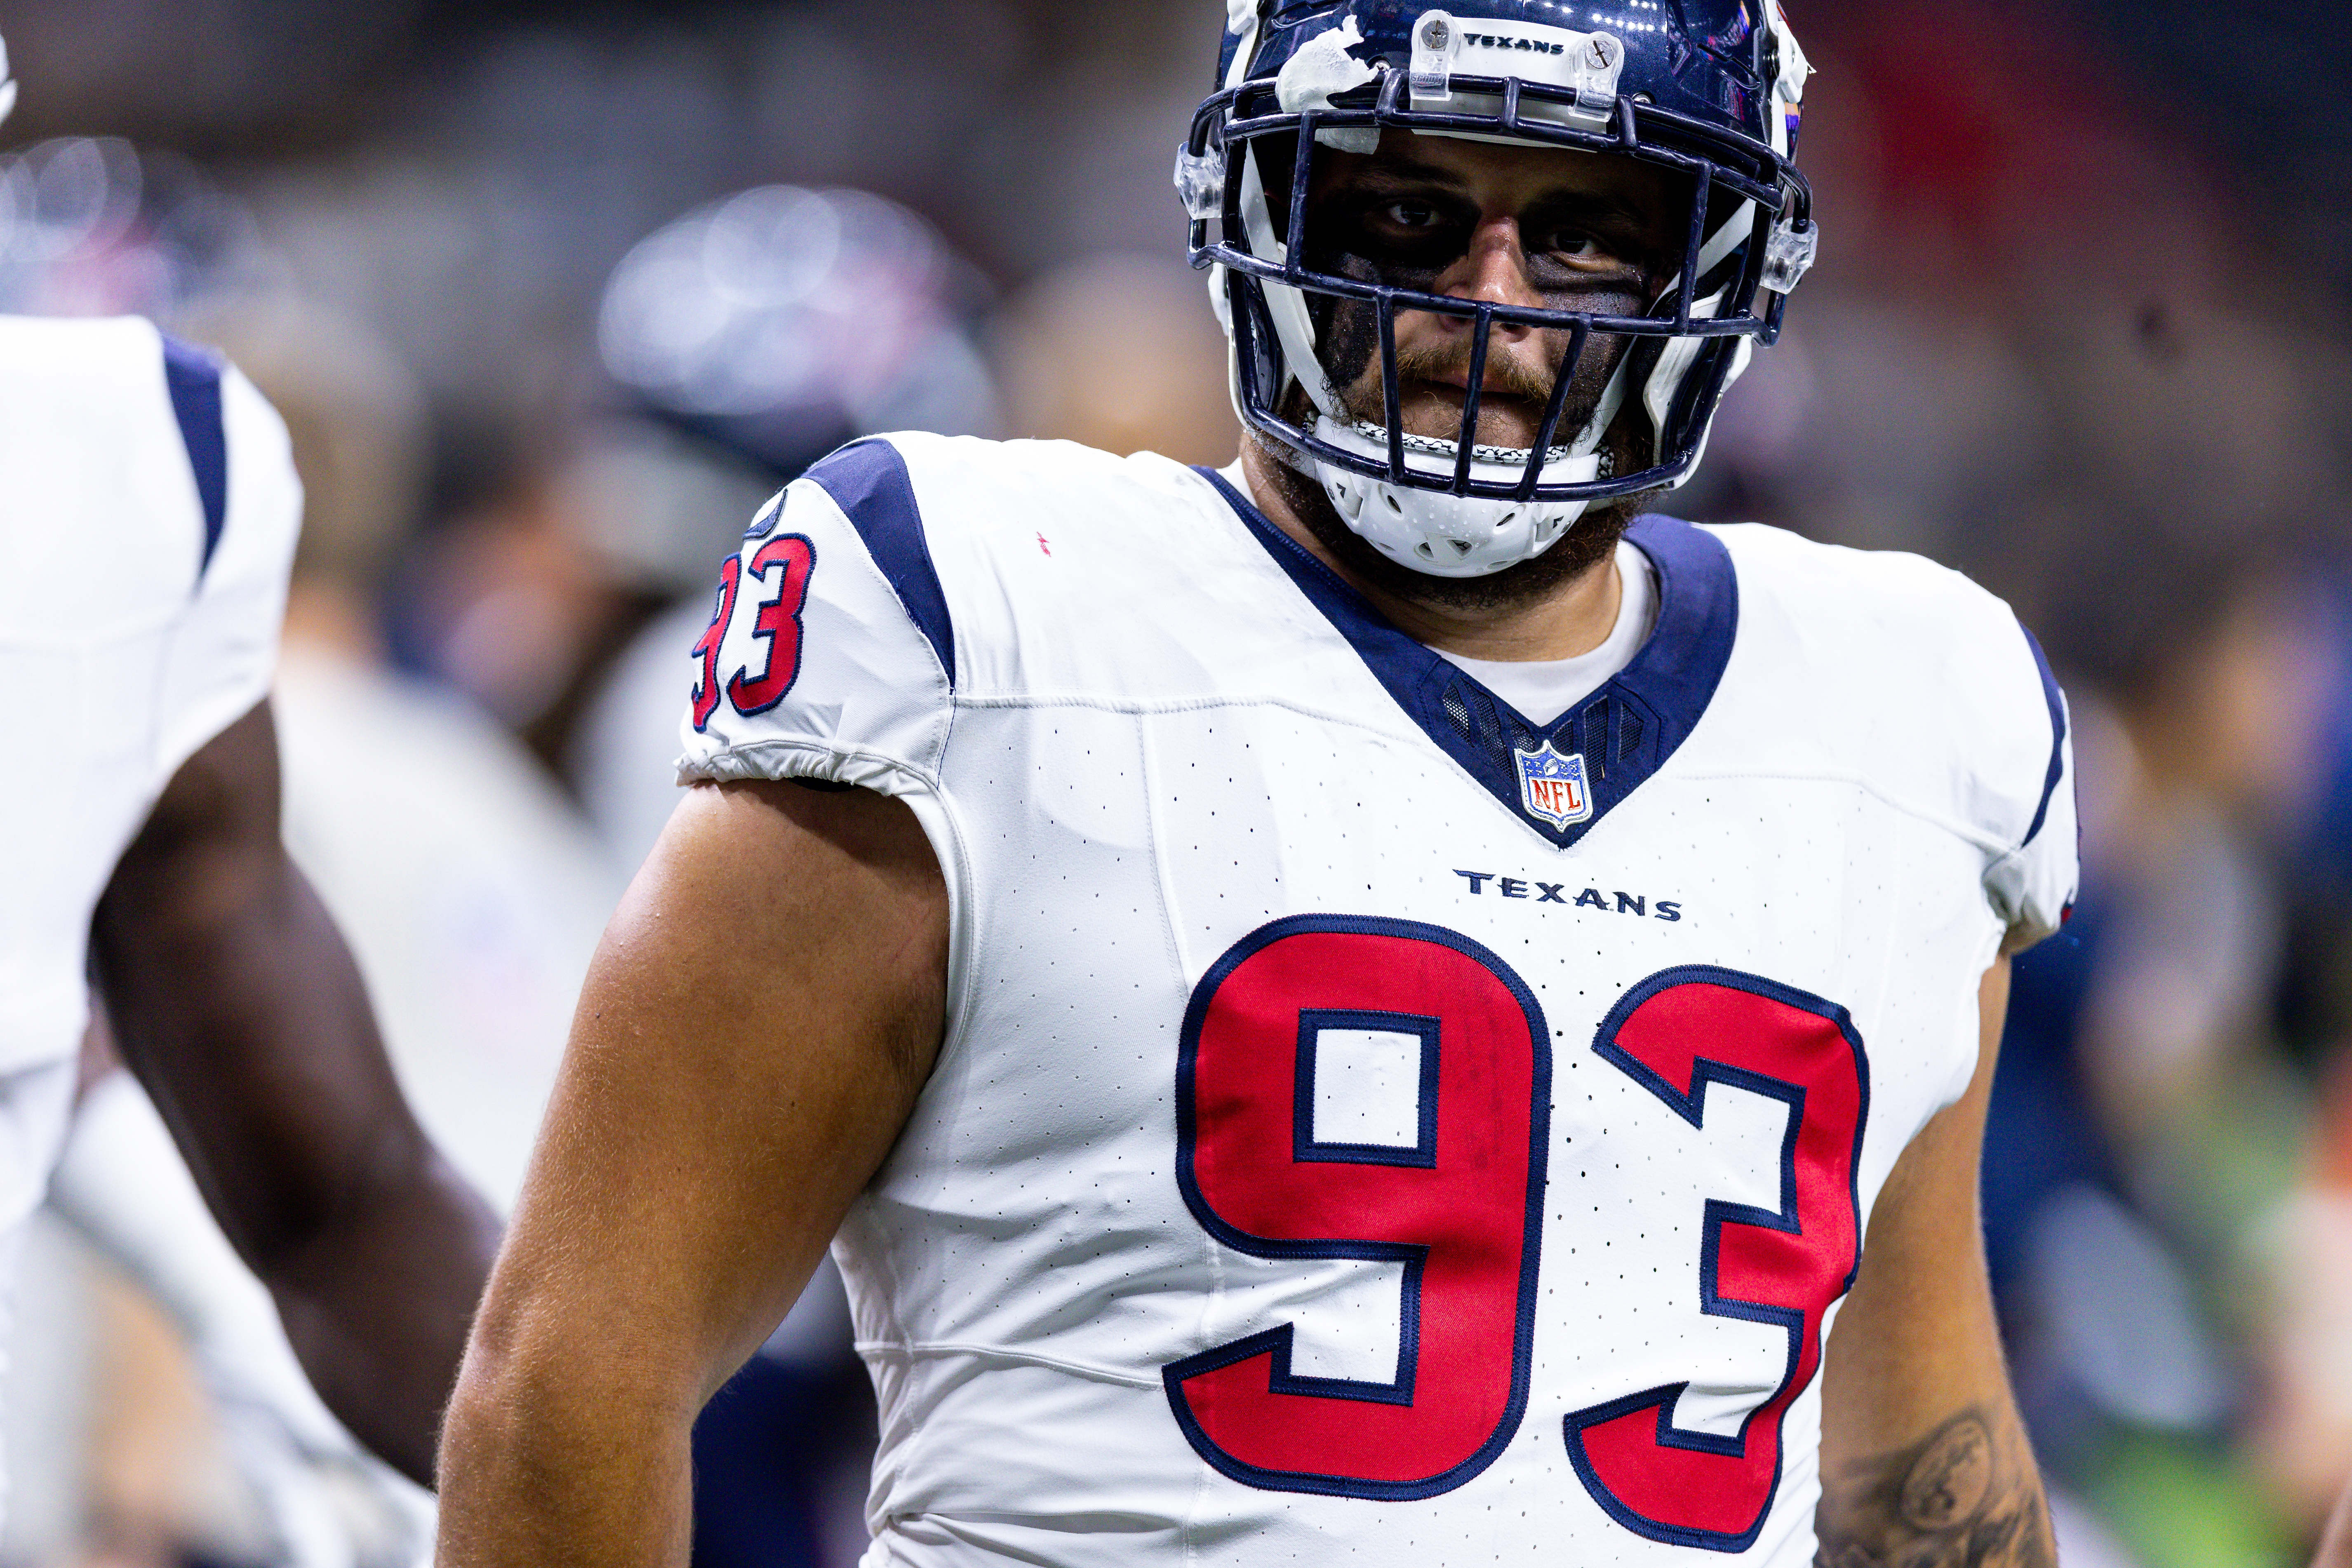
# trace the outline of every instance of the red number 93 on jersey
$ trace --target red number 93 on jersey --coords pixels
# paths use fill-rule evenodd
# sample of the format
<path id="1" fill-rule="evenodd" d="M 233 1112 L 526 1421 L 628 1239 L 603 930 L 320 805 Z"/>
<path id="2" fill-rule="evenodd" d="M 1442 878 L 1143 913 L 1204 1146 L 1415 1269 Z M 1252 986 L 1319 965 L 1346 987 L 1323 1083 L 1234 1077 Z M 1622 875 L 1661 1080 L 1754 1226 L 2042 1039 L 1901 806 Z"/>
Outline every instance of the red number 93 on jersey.
<path id="1" fill-rule="evenodd" d="M 1489 1465 L 1517 1431 L 1528 1402 L 1549 1117 L 1550 1061 L 1545 1019 L 1529 988 L 1499 958 L 1466 937 L 1434 926 L 1369 918 L 1296 917 L 1265 926 L 1230 950 L 1196 986 L 1182 1031 L 1178 1079 L 1179 1182 L 1193 1216 L 1228 1247 L 1271 1260 L 1361 1259 L 1402 1265 L 1402 1317 L 1395 1375 L 1384 1383 L 1303 1374 L 1295 1369 L 1296 1326 L 1285 1323 L 1166 1366 L 1162 1378 L 1179 1425 L 1204 1461 L 1251 1487 L 1385 1500 L 1428 1499 L 1464 1485 Z M 1785 1107 L 1778 1208 L 1706 1201 L 1695 1273 L 1700 1311 L 1783 1329 L 1789 1348 L 1776 1387 L 1760 1387 L 1731 1434 L 1676 1425 L 1685 1383 L 1653 1388 L 1569 1414 L 1563 1430 L 1570 1458 L 1589 1495 L 1615 1522 L 1651 1540 L 1728 1552 L 1752 1545 L 1780 1489 L 1783 1416 L 1818 1373 L 1826 1310 L 1852 1284 L 1861 1248 L 1855 1178 L 1868 1097 L 1867 1059 L 1844 1008 L 1776 983 L 1719 968 L 1668 969 L 1632 987 L 1604 1018 L 1592 1048 L 1682 1120 L 1704 1131 L 1710 1086 L 1746 1091 Z M 1383 1079 L 1393 1109 L 1382 1123 L 1327 1118 L 1326 1063 Z"/>
<path id="2" fill-rule="evenodd" d="M 766 541 L 746 563 L 740 555 L 723 562 L 713 619 L 691 650 L 700 666 L 691 697 L 695 731 L 706 731 L 723 696 L 741 716 L 751 717 L 775 708 L 793 689 L 800 671 L 804 612 L 815 565 L 814 543 L 803 534 L 788 534 Z M 719 673 L 723 647 L 743 595 L 746 577 L 752 584 L 751 638 L 764 650 L 759 672 L 741 667 L 722 683 Z"/>

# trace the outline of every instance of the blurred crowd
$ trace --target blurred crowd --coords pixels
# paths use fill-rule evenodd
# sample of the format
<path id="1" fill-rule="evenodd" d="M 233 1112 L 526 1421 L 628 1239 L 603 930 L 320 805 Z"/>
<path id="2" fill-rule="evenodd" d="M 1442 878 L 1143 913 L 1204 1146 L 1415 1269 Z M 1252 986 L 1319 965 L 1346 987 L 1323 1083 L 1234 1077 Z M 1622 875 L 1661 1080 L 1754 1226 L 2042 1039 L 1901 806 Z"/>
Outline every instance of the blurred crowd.
<path id="1" fill-rule="evenodd" d="M 1059 438 L 1222 464 L 1235 449 L 1222 347 L 1165 174 L 1223 21 L 1214 0 L 773 0 L 757 5 L 320 4 L 320 0 L 8 0 L 0 16 L 25 100 L 0 144 L 0 311 L 144 314 L 230 353 L 286 414 L 310 499 L 279 694 L 290 841 L 353 941 L 412 1102 L 474 1181 L 510 1203 L 589 952 L 677 795 L 667 763 L 715 563 L 772 490 L 840 441 L 895 427 Z M 2216 23 L 2172 1 L 1811 0 L 1790 9 L 1820 69 L 1803 133 L 1827 237 L 1783 342 L 1732 395 L 1685 516 L 1771 521 L 1831 542 L 1927 552 L 2012 600 L 2069 690 L 2084 805 L 2084 893 L 2069 931 L 2021 960 L 1985 1173 L 1986 1229 L 2011 1360 L 2074 1562 L 2141 1568 L 2258 1568 L 2300 1562 L 2352 1459 L 2352 574 L 2343 528 L 2352 430 L 2347 40 L 2316 3 Z M 425 1503 L 359 1454 L 302 1388 L 136 1092 L 119 1073 L 94 1089 L 28 1267 L 5 1432 L 13 1491 L 0 1562 L 350 1565 L 414 1562 Z M 698 1435 L 703 1563 L 854 1562 L 872 1411 L 835 1286 L 822 1279 Z"/>

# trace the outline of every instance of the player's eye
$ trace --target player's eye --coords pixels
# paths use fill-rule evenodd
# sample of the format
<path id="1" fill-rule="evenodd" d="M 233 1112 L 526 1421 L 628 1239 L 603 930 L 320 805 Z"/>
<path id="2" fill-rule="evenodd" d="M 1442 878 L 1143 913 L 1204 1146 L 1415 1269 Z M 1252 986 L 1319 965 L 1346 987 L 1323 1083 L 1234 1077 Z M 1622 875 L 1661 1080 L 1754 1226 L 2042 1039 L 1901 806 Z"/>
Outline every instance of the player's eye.
<path id="1" fill-rule="evenodd" d="M 1584 267 L 1612 262 L 1620 258 L 1616 247 L 1588 226 L 1564 224 L 1548 230 L 1531 225 L 1529 252 L 1554 261 Z"/>
<path id="2" fill-rule="evenodd" d="M 1475 216 L 1438 195 L 1369 192 L 1347 207 L 1340 233 L 1345 248 L 1380 267 L 1422 272 L 1441 269 L 1464 252 L 1468 229 Z"/>
<path id="3" fill-rule="evenodd" d="M 1410 195 L 1374 196 L 1357 208 L 1356 224 L 1368 237 L 1389 246 L 1420 247 L 1443 240 L 1460 240 L 1466 216 L 1453 204 L 1430 196 Z"/>
<path id="4" fill-rule="evenodd" d="M 1568 289 L 1617 282 L 1632 265 L 1625 241 L 1591 225 L 1564 223 L 1546 230 L 1537 230 L 1528 249 L 1529 275 L 1538 287 Z"/>

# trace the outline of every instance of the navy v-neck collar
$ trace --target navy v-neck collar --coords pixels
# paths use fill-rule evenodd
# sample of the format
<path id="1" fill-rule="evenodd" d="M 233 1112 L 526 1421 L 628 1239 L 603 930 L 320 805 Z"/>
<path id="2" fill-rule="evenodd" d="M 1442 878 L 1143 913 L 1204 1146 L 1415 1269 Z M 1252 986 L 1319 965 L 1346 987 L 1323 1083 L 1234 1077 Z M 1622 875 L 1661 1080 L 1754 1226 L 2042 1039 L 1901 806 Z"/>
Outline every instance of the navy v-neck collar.
<path id="1" fill-rule="evenodd" d="M 1730 657 L 1738 618 L 1738 578 L 1728 552 L 1716 537 L 1686 522 L 1658 515 L 1640 517 L 1626 532 L 1658 572 L 1659 603 L 1653 632 L 1626 668 L 1549 727 L 1533 723 L 1466 672 L 1396 627 L 1370 601 L 1268 519 L 1220 473 L 1201 468 L 1273 559 L 1355 649 L 1376 678 L 1431 739 L 1538 835 L 1561 848 L 1572 846 L 1664 765 L 1690 734 L 1714 696 Z M 1591 801 L 1590 816 L 1561 826 L 1528 809 L 1518 754 L 1538 752 L 1547 746 L 1564 758 L 1582 758 Z"/>

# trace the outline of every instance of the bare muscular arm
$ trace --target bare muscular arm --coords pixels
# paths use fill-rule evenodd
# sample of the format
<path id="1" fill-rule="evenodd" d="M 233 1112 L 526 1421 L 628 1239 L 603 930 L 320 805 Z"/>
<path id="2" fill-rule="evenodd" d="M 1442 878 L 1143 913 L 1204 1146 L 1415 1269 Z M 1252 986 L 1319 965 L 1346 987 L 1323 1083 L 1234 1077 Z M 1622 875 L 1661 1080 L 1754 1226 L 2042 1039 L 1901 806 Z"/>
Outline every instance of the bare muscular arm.
<path id="1" fill-rule="evenodd" d="M 689 1433 L 701 1405 L 768 1335 L 809 1277 L 849 1204 L 888 1152 L 931 1068 L 943 1026 L 948 905 L 937 861 L 908 807 L 869 793 L 819 794 L 788 784 L 748 784 L 693 789 L 615 916 L 583 992 L 569 1053 L 520 1207 L 477 1326 L 444 1445 L 441 1568 L 684 1564 L 690 1533 Z"/>
<path id="2" fill-rule="evenodd" d="M 180 769 L 116 869 L 92 924 L 93 951 L 119 1052 L 152 1098 L 226 1237 L 274 1295 L 289 1339 L 324 1401 L 370 1448 L 429 1486 L 438 1423 L 497 1237 L 491 1214 L 432 1148 L 400 1095 L 358 973 L 332 921 L 281 844 L 276 733 L 266 703 L 217 736 Z"/>
<path id="3" fill-rule="evenodd" d="M 1979 1163 L 1996 1057 L 2008 1000 L 2009 965 L 2005 959 L 1988 973 L 1980 991 L 1980 1059 L 1967 1095 L 1929 1122 L 1898 1161 L 1873 1211 L 1860 1276 L 1836 1322 L 1825 1359 L 1819 1560 L 1827 1568 L 2053 1568 L 2055 1559 L 2040 1476 L 2015 1407 L 2002 1358 L 1985 1266 L 1979 1207 Z"/>

